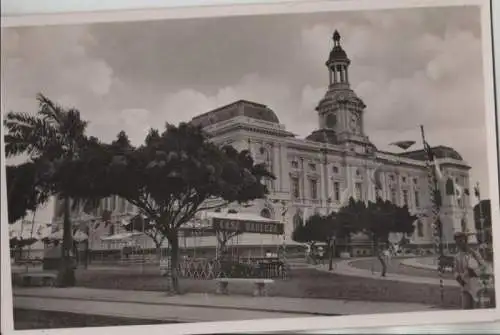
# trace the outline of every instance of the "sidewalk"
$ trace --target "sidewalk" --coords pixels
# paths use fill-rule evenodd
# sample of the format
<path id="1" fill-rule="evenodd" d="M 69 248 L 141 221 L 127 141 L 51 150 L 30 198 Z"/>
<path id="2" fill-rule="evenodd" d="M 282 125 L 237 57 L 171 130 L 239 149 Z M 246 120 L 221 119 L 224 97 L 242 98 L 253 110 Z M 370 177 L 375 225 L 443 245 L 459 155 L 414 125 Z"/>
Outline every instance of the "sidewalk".
<path id="1" fill-rule="evenodd" d="M 424 311 L 432 310 L 431 306 L 419 304 L 393 303 L 320 299 L 310 299 L 275 297 L 253 297 L 232 295 L 224 296 L 205 294 L 187 294 L 179 296 L 168 296 L 162 292 L 111 290 L 93 289 L 77 287 L 73 288 L 30 288 L 14 289 L 14 306 L 20 308 L 62 311 L 89 314 L 93 314 L 184 322 L 207 321 L 222 321 L 269 318 L 350 315 Z"/>
<path id="2" fill-rule="evenodd" d="M 319 270 L 342 275 L 351 276 L 374 279 L 389 281 L 408 282 L 406 283 L 422 284 L 439 285 L 439 280 L 435 278 L 420 277 L 404 275 L 392 273 L 387 273 L 385 277 L 381 277 L 379 273 L 373 273 L 369 270 L 356 268 L 349 264 L 359 259 L 349 259 L 347 260 L 343 260 L 335 264 L 334 270 L 330 271 L 328 269 L 328 265 L 320 265 L 315 268 Z M 443 282 L 444 286 L 455 287 L 459 287 L 459 284 L 455 280 L 444 279 Z"/>

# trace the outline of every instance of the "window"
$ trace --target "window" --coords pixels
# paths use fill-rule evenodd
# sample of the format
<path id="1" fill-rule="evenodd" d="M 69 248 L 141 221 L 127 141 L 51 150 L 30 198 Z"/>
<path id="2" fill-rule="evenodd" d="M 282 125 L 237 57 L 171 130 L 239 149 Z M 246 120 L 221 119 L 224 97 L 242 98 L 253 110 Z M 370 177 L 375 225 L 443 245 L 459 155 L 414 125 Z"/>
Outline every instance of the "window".
<path id="1" fill-rule="evenodd" d="M 405 206 L 409 207 L 409 203 L 408 190 L 403 190 L 403 202 Z"/>
<path id="2" fill-rule="evenodd" d="M 405 183 L 406 183 L 407 179 L 407 178 L 403 176 L 402 178 L 402 182 Z"/>
<path id="3" fill-rule="evenodd" d="M 340 169 L 336 166 L 333 166 L 332 170 L 334 174 L 338 174 L 339 170 Z"/>
<path id="4" fill-rule="evenodd" d="M 356 169 L 356 176 L 360 176 L 361 174 L 360 170 L 358 169 Z"/>
<path id="5" fill-rule="evenodd" d="M 337 202 L 341 201 L 340 200 L 340 183 L 338 182 L 334 182 L 333 186 L 334 196 L 334 200 Z"/>
<path id="6" fill-rule="evenodd" d="M 337 122 L 337 118 L 335 114 L 329 114 L 326 118 L 326 126 L 329 128 L 334 128 L 336 126 Z"/>
<path id="7" fill-rule="evenodd" d="M 298 162 L 296 161 L 292 161 L 291 164 L 292 168 L 297 169 L 299 166 Z"/>
<path id="8" fill-rule="evenodd" d="M 264 210 L 263 208 L 260 214 L 262 217 L 270 219 L 272 216 L 270 210 L 268 208 L 264 208 Z"/>
<path id="9" fill-rule="evenodd" d="M 395 181 L 395 176 L 394 175 L 390 175 L 389 177 L 391 181 Z"/>
<path id="10" fill-rule="evenodd" d="M 414 193 L 415 201 L 415 205 L 418 209 L 420 206 L 420 200 L 419 191 L 415 191 Z"/>
<path id="11" fill-rule="evenodd" d="M 357 200 L 362 200 L 362 183 L 356 183 L 355 186 L 355 195 Z"/>
<path id="12" fill-rule="evenodd" d="M 117 197 L 116 196 L 112 196 L 110 200 L 110 209 L 111 211 L 115 211 L 117 207 L 116 204 Z"/>
<path id="13" fill-rule="evenodd" d="M 310 193 L 311 199 L 316 200 L 318 197 L 318 190 L 317 186 L 318 184 L 317 180 L 313 179 L 311 179 L 310 182 Z"/>
<path id="14" fill-rule="evenodd" d="M 294 199 L 296 199 L 300 198 L 300 192 L 299 179 L 295 177 L 292 177 L 291 180 L 291 185 L 292 195 Z"/>
<path id="15" fill-rule="evenodd" d="M 418 178 L 413 178 L 413 182 L 416 186 L 418 183 Z"/>
<path id="16" fill-rule="evenodd" d="M 316 171 L 316 164 L 312 163 L 309 164 L 309 169 L 312 171 Z"/>
<path id="17" fill-rule="evenodd" d="M 124 213 L 126 210 L 126 200 L 122 198 L 119 198 L 119 205 L 120 203 L 119 211 L 120 213 Z"/>
<path id="18" fill-rule="evenodd" d="M 293 217 L 293 224 L 294 230 L 299 226 L 304 224 L 303 220 L 302 211 L 299 209 L 297 209 L 297 210 Z"/>
<path id="19" fill-rule="evenodd" d="M 423 225 L 422 221 L 418 220 L 417 223 L 417 234 L 419 237 L 423 237 L 424 235 L 423 229 Z"/>
<path id="20" fill-rule="evenodd" d="M 467 222 L 465 218 L 462 218 L 461 221 L 461 227 L 462 231 L 466 231 L 467 229 Z"/>
<path id="21" fill-rule="evenodd" d="M 127 203 L 127 212 L 133 213 L 132 212 L 134 211 L 133 204 L 129 203 Z"/>
<path id="22" fill-rule="evenodd" d="M 397 204 L 398 203 L 397 198 L 397 194 L 395 190 L 393 188 L 391 191 L 391 201 L 393 204 Z"/>

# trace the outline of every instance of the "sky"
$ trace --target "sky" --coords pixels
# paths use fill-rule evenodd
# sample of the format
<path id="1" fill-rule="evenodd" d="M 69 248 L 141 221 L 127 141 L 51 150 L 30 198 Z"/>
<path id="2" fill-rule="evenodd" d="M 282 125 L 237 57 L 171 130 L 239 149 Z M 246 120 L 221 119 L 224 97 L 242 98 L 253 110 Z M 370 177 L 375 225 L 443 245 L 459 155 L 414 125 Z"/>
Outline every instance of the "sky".
<path id="1" fill-rule="evenodd" d="M 121 130 L 126 130 L 134 144 L 141 143 L 150 127 L 161 128 L 165 122 L 177 123 L 236 100 L 245 99 L 265 104 L 275 111 L 282 123 L 299 137 L 304 137 L 319 126 L 314 108 L 327 90 L 328 75 L 325 63 L 332 44 L 331 35 L 336 28 L 342 36 L 341 42 L 351 61 L 349 76 L 352 88 L 365 101 L 365 132 L 379 149 L 396 151 L 389 143 L 400 140 L 416 140 L 415 149 L 422 149 L 419 125 L 424 124 L 429 144 L 452 146 L 472 165 L 471 182 L 480 181 L 483 195 L 488 193 L 488 180 L 485 127 L 485 114 L 480 12 L 477 7 L 454 7 L 275 15 L 91 24 L 83 25 L 10 28 L 2 30 L 2 102 L 4 111 L 36 113 L 37 107 L 35 97 L 39 91 L 66 107 L 77 107 L 89 122 L 88 133 L 109 142 Z M 37 212 L 38 220 L 50 220 L 53 211 L 50 206 Z"/>

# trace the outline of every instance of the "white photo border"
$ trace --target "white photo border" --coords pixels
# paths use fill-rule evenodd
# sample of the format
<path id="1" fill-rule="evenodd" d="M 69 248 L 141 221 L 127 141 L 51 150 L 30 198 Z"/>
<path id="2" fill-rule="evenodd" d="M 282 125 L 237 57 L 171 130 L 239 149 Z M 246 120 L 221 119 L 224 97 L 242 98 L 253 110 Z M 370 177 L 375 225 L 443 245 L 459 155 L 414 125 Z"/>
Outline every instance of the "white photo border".
<path id="1" fill-rule="evenodd" d="M 488 163 L 492 222 L 500 222 L 499 196 L 499 174 L 497 120 L 495 106 L 494 76 L 492 32 L 492 0 L 374 0 L 328 1 L 304 0 L 269 4 L 222 5 L 136 10 L 125 10 L 60 14 L 24 15 L 2 18 L 2 27 L 79 24 L 105 22 L 147 21 L 173 19 L 235 16 L 347 11 L 474 5 L 481 6 L 483 62 Z M 62 334 L 86 335 L 101 331 L 105 334 L 118 334 L 123 335 L 134 334 L 138 331 L 146 332 L 151 335 L 158 334 L 204 334 L 296 331 L 351 328 L 359 326 L 363 327 L 406 326 L 497 321 L 500 315 L 498 306 L 493 310 L 417 312 L 373 315 L 295 318 L 222 322 L 209 322 L 157 325 L 104 327 L 13 331 L 13 303 L 10 260 L 9 254 L 8 225 L 2 223 L 1 228 L 1 318 L 1 330 L 6 334 L 43 334 L 54 335 Z M 1 222 L 7 222 L 7 209 L 4 140 L 1 135 L 1 216 Z M 500 227 L 493 227 L 494 255 L 500 255 Z M 494 268 L 500 269 L 500 256 L 494 258 Z M 3 124 L 4 101 L 5 95 L 2 87 L 2 114 L 0 118 Z M 499 287 L 500 275 L 495 277 L 495 287 Z M 500 296 L 500 290 L 496 294 L 496 301 Z"/>

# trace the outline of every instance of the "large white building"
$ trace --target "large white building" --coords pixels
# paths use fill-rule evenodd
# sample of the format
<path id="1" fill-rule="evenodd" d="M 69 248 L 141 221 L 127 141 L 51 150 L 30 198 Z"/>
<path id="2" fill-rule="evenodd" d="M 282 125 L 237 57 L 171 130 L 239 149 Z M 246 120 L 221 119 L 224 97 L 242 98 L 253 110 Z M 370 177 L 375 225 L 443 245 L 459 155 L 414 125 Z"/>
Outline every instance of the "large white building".
<path id="1" fill-rule="evenodd" d="M 398 154 L 378 150 L 365 132 L 364 115 L 369 111 L 361 98 L 351 89 L 349 74 L 350 61 L 340 42 L 340 35 L 336 31 L 333 37 L 334 45 L 326 63 L 329 79 L 325 94 L 316 107 L 318 128 L 305 138 L 298 138 L 286 129 L 275 112 L 263 104 L 242 100 L 229 104 L 193 118 L 190 122 L 202 126 L 205 131 L 211 134 L 213 141 L 219 144 L 229 144 L 240 150 L 249 149 L 256 161 L 266 163 L 270 171 L 276 176 L 276 180 L 268 182 L 270 193 L 266 200 L 255 201 L 251 207 L 234 208 L 239 211 L 280 219 L 283 207 L 287 208 L 285 219 L 285 234 L 289 240 L 295 226 L 315 212 L 328 213 L 340 209 L 342 195 L 346 187 L 354 198 L 375 201 L 375 187 L 370 177 L 376 168 L 380 172 L 382 187 L 380 196 L 398 205 L 407 205 L 411 212 L 420 216 L 430 212 L 431 204 L 425 150 L 410 151 Z M 454 231 L 466 229 L 474 231 L 471 203 L 468 192 L 470 167 L 453 148 L 442 146 L 432 148 L 445 178 L 440 185 L 443 197 L 441 217 L 445 242 L 452 242 Z M 432 247 L 433 235 L 430 221 L 423 216 L 417 223 L 411 242 L 424 247 Z M 269 246 L 281 243 L 278 237 L 252 235 L 244 235 L 237 238 L 240 246 Z M 133 207 L 118 199 L 107 199 L 102 205 L 117 214 L 133 211 Z M 449 178 L 463 190 L 461 197 L 447 196 L 444 191 L 444 185 Z M 214 246 L 216 241 L 212 236 L 186 241 L 187 245 Z"/>

